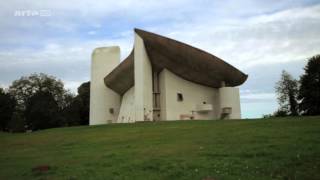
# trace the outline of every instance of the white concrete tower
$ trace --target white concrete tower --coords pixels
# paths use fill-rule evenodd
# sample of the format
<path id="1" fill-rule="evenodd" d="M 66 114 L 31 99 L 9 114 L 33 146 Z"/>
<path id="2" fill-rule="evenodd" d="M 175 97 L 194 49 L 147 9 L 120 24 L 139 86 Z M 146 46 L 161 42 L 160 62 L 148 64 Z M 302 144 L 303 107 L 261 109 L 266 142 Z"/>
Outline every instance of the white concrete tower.
<path id="1" fill-rule="evenodd" d="M 104 77 L 110 73 L 120 62 L 120 49 L 118 46 L 106 47 L 97 48 L 92 52 L 91 72 L 90 98 L 90 118 L 89 123 L 90 125 L 105 124 L 109 123 L 116 122 L 118 115 L 120 107 L 120 95 L 115 92 L 107 87 L 104 83 Z"/>
<path id="2" fill-rule="evenodd" d="M 143 39 L 136 33 L 135 32 L 134 47 L 134 76 L 135 84 L 134 88 L 135 108 L 135 121 L 152 121 L 153 119 L 153 104 L 152 77 L 152 72 L 151 63 L 147 54 Z"/>
<path id="3" fill-rule="evenodd" d="M 223 119 L 241 119 L 241 115 L 240 102 L 239 88 L 233 87 L 221 87 L 220 89 L 219 87 L 219 91 L 220 111 L 220 118 Z"/>

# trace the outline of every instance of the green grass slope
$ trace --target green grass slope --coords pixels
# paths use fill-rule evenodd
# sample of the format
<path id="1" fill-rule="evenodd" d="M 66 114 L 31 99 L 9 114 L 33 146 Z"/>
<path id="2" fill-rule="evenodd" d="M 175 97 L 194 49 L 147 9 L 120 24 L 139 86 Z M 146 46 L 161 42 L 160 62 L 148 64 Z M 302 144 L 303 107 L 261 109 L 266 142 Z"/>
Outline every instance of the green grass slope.
<path id="1" fill-rule="evenodd" d="M 0 179 L 127 179 L 219 179 L 320 179 L 320 117 L 305 117 L 303 118 L 288 118 L 264 120 L 222 121 L 192 121 L 122 124 L 117 124 L 88 127 L 61 128 L 21 134 L 14 134 L 0 133 Z M 31 170 L 39 166 L 50 166 L 47 171 Z"/>

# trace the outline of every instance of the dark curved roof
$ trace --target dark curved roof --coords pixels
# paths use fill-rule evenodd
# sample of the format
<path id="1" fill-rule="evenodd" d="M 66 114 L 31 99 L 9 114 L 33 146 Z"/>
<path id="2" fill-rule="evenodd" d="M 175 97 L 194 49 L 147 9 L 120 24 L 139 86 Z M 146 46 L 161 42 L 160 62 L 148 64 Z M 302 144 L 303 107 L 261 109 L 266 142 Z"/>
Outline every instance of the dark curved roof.
<path id="1" fill-rule="evenodd" d="M 143 40 L 154 72 L 159 72 L 165 68 L 184 79 L 199 84 L 215 88 L 220 88 L 223 80 L 227 86 L 232 86 L 230 87 L 238 86 L 244 83 L 248 76 L 228 63 L 217 57 L 204 51 L 181 42 L 152 33 L 144 31 L 136 28 L 135 31 Z M 120 94 L 126 93 L 125 92 L 134 85 L 134 51 L 133 49 L 129 56 L 123 61 L 110 73 L 104 78 L 105 85 Z"/>

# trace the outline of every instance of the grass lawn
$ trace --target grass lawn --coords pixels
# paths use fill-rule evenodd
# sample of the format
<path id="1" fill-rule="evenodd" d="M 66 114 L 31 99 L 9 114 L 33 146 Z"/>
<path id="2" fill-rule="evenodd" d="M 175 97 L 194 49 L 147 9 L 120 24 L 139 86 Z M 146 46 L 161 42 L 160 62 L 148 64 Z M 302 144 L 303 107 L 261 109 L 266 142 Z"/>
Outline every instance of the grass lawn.
<path id="1" fill-rule="evenodd" d="M 87 127 L 58 128 L 30 133 L 16 134 L 0 133 L 0 179 L 6 180 L 17 179 L 146 179 L 206 179 L 210 180 L 237 179 L 320 179 L 320 117 L 305 117 L 303 118 L 282 118 L 263 120 L 222 121 L 190 121 L 123 124 L 117 124 Z M 39 167 L 48 167 L 48 170 L 38 170 Z"/>

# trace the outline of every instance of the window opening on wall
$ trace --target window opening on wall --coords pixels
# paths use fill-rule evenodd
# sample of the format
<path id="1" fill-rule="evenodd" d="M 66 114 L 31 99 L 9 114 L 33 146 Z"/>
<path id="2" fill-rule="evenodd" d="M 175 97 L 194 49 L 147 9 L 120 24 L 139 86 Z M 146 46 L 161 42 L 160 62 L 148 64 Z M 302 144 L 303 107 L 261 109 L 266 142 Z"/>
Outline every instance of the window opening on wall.
<path id="1" fill-rule="evenodd" d="M 183 94 L 181 93 L 177 93 L 177 101 L 181 102 L 182 100 L 183 102 Z"/>

